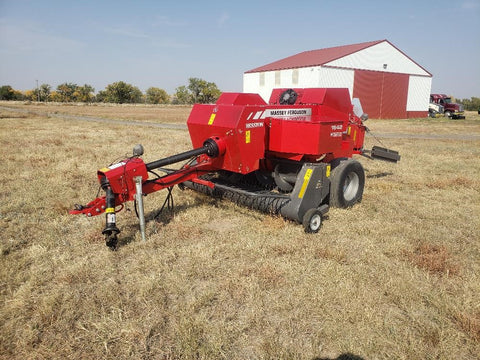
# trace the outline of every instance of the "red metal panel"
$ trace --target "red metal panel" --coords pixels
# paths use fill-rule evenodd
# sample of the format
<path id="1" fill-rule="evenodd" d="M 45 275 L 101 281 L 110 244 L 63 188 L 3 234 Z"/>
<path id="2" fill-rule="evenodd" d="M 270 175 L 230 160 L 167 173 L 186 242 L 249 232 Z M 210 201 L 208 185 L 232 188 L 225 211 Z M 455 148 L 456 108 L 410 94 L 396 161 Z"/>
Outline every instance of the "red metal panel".
<path id="1" fill-rule="evenodd" d="M 258 94 L 246 93 L 235 93 L 223 92 L 219 98 L 216 102 L 217 105 L 223 105 L 221 104 L 228 105 L 266 105 L 265 101 Z"/>
<path id="2" fill-rule="evenodd" d="M 271 119 L 271 124 L 269 142 L 269 150 L 282 153 L 295 153 L 309 155 L 318 155 L 329 153 L 341 147 L 342 140 L 343 124 L 343 120 L 329 121 L 319 121 L 315 122 L 309 121 L 298 121 L 279 119 Z"/>
<path id="3" fill-rule="evenodd" d="M 409 75 L 403 74 L 356 70 L 354 78 L 354 82 L 353 97 L 360 99 L 364 112 L 368 114 L 370 118 L 395 119 L 407 117 L 406 107 L 407 103 Z"/>
<path id="4" fill-rule="evenodd" d="M 224 156 L 213 159 L 213 166 L 234 172 L 246 174 L 259 168 L 259 159 L 264 158 L 265 146 L 265 130 L 264 121 L 259 119 L 259 115 L 263 113 L 263 109 L 260 105 L 250 106 L 219 104 L 212 105 L 196 104 L 193 108 L 191 113 L 187 121 L 193 147 L 197 148 L 202 146 L 204 141 L 212 137 L 217 137 L 225 143 L 226 147 L 226 152 Z M 243 102 L 242 97 L 235 97 L 236 100 Z"/>
<path id="5" fill-rule="evenodd" d="M 428 111 L 408 111 L 407 114 L 407 118 L 423 118 L 428 117 Z"/>
<path id="6" fill-rule="evenodd" d="M 353 98 L 359 98 L 364 112 L 368 114 L 370 118 L 380 118 L 381 114 L 381 105 L 382 89 L 383 73 L 370 71 L 356 70 L 354 77 Z"/>
<path id="7" fill-rule="evenodd" d="M 136 176 L 141 176 L 145 181 L 148 177 L 147 169 L 142 159 L 138 158 L 131 158 L 118 163 L 117 163 L 105 168 L 98 170 L 97 174 L 100 184 L 104 175 L 108 180 L 114 193 L 119 194 L 121 197 L 120 201 L 123 202 L 133 200 L 133 195 L 136 193 L 135 188 L 135 183 L 133 179 Z M 125 199 L 124 195 L 127 196 Z"/>
<path id="8" fill-rule="evenodd" d="M 383 73 L 383 85 L 381 111 L 380 118 L 387 119 L 403 119 L 407 117 L 407 113 L 406 111 L 408 90 L 409 76 L 408 74 L 387 73 Z"/>
<path id="9" fill-rule="evenodd" d="M 300 154 L 318 156 L 329 153 L 334 153 L 343 147 L 342 143 L 352 109 L 348 88 L 308 88 L 306 89 L 294 89 L 298 94 L 296 105 L 277 105 L 277 101 L 284 89 L 274 89 L 270 101 L 271 106 L 266 111 L 267 117 L 271 117 L 268 149 L 278 154 Z M 291 111 L 288 106 L 294 107 L 298 110 L 306 110 L 309 115 L 305 116 L 288 115 Z M 273 112 L 278 109 L 278 114 Z"/>

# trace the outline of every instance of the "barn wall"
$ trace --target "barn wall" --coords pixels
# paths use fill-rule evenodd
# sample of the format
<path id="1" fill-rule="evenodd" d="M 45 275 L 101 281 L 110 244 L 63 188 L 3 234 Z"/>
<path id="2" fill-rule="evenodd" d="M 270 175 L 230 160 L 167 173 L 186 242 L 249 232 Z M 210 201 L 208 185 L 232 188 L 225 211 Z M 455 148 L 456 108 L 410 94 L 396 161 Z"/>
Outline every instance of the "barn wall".
<path id="1" fill-rule="evenodd" d="M 243 76 L 243 91 L 244 93 L 248 93 L 252 92 L 251 90 L 259 87 L 259 73 L 244 73 Z"/>
<path id="2" fill-rule="evenodd" d="M 318 74 L 318 80 L 317 85 L 318 87 L 333 88 L 348 88 L 351 97 L 353 93 L 354 79 L 355 70 L 319 67 Z"/>
<path id="3" fill-rule="evenodd" d="M 274 74 L 270 74 L 267 75 L 268 72 L 264 74 L 265 84 L 266 85 L 260 86 L 260 73 L 250 73 L 244 74 L 243 79 L 243 93 L 256 93 L 260 95 L 264 100 L 268 102 L 271 92 L 271 85 L 266 82 L 271 81 L 272 75 L 273 75 L 273 79 L 272 84 L 274 83 Z"/>
<path id="4" fill-rule="evenodd" d="M 432 78 L 430 77 L 417 76 L 411 75 L 409 79 L 408 95 L 407 102 L 407 115 L 409 118 L 416 117 L 426 117 L 428 114 L 429 98 L 431 91 Z"/>
<path id="5" fill-rule="evenodd" d="M 319 67 L 308 67 L 310 68 L 288 69 L 276 71 L 268 71 L 261 73 L 248 73 L 244 74 L 243 89 L 244 92 L 253 93 L 258 93 L 265 101 L 269 101 L 271 93 L 274 88 L 285 88 L 318 87 L 318 77 Z M 263 84 L 262 86 L 260 79 L 263 75 Z"/>
<path id="6" fill-rule="evenodd" d="M 304 68 L 299 68 L 298 70 L 299 72 L 298 83 L 297 85 L 291 87 L 304 88 L 318 87 L 319 75 L 320 67 L 306 67 Z"/>
<path id="7" fill-rule="evenodd" d="M 264 82 L 261 86 L 261 73 L 248 73 L 244 74 L 243 91 L 247 93 L 258 93 L 264 100 L 268 102 L 271 92 L 275 88 L 310 88 L 315 87 L 338 88 L 348 88 L 351 94 L 353 93 L 354 71 L 347 69 L 326 68 L 320 67 L 311 67 L 295 69 L 289 69 L 277 71 L 272 71 L 264 72 L 263 78 Z M 278 74 L 280 82 L 278 85 L 276 81 L 276 73 Z"/>

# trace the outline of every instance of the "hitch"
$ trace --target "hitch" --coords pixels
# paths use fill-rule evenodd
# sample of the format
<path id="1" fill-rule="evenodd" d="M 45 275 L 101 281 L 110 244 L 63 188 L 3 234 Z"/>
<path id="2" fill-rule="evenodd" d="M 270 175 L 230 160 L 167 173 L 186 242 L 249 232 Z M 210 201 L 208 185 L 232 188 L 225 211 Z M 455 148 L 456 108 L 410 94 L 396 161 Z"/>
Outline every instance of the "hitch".
<path id="1" fill-rule="evenodd" d="M 109 248 L 114 249 L 116 248 L 118 240 L 117 235 L 120 231 L 116 225 L 115 202 L 115 195 L 112 190 L 110 185 L 108 181 L 101 185 L 105 186 L 106 196 L 106 207 L 105 212 L 106 216 L 105 221 L 106 225 L 102 233 L 105 237 L 106 244 Z"/>

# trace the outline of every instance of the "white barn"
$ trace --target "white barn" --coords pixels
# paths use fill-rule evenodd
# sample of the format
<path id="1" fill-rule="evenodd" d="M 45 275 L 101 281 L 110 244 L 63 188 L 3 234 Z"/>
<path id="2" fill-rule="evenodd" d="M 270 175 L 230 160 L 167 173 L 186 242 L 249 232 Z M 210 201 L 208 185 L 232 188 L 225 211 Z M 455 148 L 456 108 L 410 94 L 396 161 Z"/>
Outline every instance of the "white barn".
<path id="1" fill-rule="evenodd" d="M 364 112 L 368 113 L 371 118 L 401 118 L 424 117 L 428 116 L 428 108 L 432 77 L 430 73 L 393 45 L 387 40 L 375 41 L 303 52 L 245 72 L 243 78 L 243 91 L 249 93 L 259 93 L 267 103 L 273 88 L 303 88 L 320 87 L 349 88 L 352 98 L 360 98 Z"/>

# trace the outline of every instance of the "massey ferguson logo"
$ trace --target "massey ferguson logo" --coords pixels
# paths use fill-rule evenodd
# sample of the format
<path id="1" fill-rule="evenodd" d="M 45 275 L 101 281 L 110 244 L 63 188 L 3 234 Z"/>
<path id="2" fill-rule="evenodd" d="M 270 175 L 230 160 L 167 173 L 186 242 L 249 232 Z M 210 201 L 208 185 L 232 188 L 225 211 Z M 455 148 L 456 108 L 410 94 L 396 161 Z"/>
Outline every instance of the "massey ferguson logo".
<path id="1" fill-rule="evenodd" d="M 270 117 L 275 118 L 283 118 L 298 117 L 302 117 L 311 116 L 312 111 L 311 108 L 306 108 L 302 109 L 266 109 L 261 117 L 262 118 Z"/>
<path id="2" fill-rule="evenodd" d="M 298 109 L 267 109 L 263 111 L 262 110 L 250 113 L 247 118 L 247 121 L 256 120 L 262 120 L 269 117 L 272 118 L 278 118 L 288 120 L 300 120 L 305 121 L 310 119 L 312 112 L 311 108 L 303 108 Z M 247 127 L 260 127 L 264 125 L 247 125 Z M 254 124 L 261 124 L 259 123 L 251 123 Z"/>

